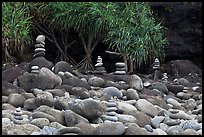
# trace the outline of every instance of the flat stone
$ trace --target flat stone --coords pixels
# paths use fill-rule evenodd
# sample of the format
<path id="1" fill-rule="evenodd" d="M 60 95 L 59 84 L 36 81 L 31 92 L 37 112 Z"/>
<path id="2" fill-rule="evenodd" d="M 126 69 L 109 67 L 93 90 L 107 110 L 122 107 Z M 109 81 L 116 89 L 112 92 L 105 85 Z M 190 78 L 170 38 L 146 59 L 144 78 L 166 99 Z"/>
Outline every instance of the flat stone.
<path id="1" fill-rule="evenodd" d="M 159 125 L 165 118 L 164 116 L 155 116 L 151 121 L 151 123 L 152 127 L 156 129 L 157 127 L 158 129 Z"/>
<path id="2" fill-rule="evenodd" d="M 114 71 L 115 75 L 125 75 L 126 73 L 126 71 L 115 71 L 115 73 Z"/>
<path id="3" fill-rule="evenodd" d="M 121 68 L 125 67 L 125 63 L 121 62 L 118 62 L 114 65 L 117 67 Z"/>
<path id="4" fill-rule="evenodd" d="M 31 121 L 30 122 L 30 123 L 39 127 L 39 128 L 43 128 L 44 126 L 48 126 L 49 124 L 49 120 L 46 118 L 36 118 Z"/>

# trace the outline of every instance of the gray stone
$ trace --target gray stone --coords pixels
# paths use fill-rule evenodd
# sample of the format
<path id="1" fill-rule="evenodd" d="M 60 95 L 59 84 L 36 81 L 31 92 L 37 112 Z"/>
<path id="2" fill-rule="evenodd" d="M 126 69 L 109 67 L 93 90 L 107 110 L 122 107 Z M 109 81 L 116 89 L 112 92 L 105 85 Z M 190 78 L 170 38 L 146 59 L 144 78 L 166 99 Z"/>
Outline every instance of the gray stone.
<path id="1" fill-rule="evenodd" d="M 80 128 L 76 127 L 65 127 L 59 130 L 59 135 L 73 135 L 71 134 L 76 135 L 77 134 L 78 135 L 82 134 L 82 132 Z"/>
<path id="2" fill-rule="evenodd" d="M 22 95 L 15 93 L 13 93 L 9 95 L 8 98 L 8 102 L 12 105 L 16 107 L 22 107 L 24 103 L 26 100 Z"/>
<path id="3" fill-rule="evenodd" d="M 116 115 L 117 117 L 119 122 L 122 122 L 123 124 L 136 123 L 137 123 L 137 121 L 135 117 L 131 115 L 123 114 L 118 114 Z"/>
<path id="4" fill-rule="evenodd" d="M 31 72 L 31 67 L 34 66 L 38 66 L 40 70 L 43 66 L 44 67 L 50 69 L 53 67 L 53 63 L 47 60 L 42 56 L 37 56 L 39 57 L 36 57 L 29 63 L 28 68 L 28 72 Z M 40 52 L 39 54 L 41 54 Z"/>
<path id="5" fill-rule="evenodd" d="M 114 71 L 115 75 L 125 75 L 126 73 L 126 71 L 115 71 L 115 73 Z"/>
<path id="6" fill-rule="evenodd" d="M 184 130 L 181 126 L 177 125 L 176 126 L 172 126 L 168 128 L 167 133 L 169 135 L 182 135 L 184 131 Z"/>
<path id="7" fill-rule="evenodd" d="M 109 107 L 116 107 L 118 105 L 114 102 L 109 102 L 111 101 L 107 102 L 106 106 L 107 105 Z"/>
<path id="8" fill-rule="evenodd" d="M 203 123 L 200 124 L 196 122 L 198 121 L 194 120 L 184 120 L 186 121 L 182 121 L 180 124 L 180 125 L 184 130 L 189 129 L 199 130 L 202 129 L 202 125 L 201 124 Z"/>
<path id="9" fill-rule="evenodd" d="M 170 99 L 167 99 L 167 103 L 172 104 L 174 108 L 175 108 L 179 109 L 181 106 L 181 104 L 176 100 L 172 98 L 168 98 Z"/>
<path id="10" fill-rule="evenodd" d="M 68 108 L 68 103 L 71 99 L 64 97 L 60 97 L 56 98 L 56 100 L 54 102 L 54 108 L 60 110 L 64 109 L 63 110 L 69 109 Z"/>
<path id="11" fill-rule="evenodd" d="M 76 99 L 72 101 L 71 100 L 68 104 L 70 110 L 71 108 L 71 110 L 89 120 L 92 120 L 96 118 L 101 116 L 105 111 L 105 107 L 100 101 L 92 99 L 93 98 L 89 98 L 87 99 L 82 100 L 80 99 Z"/>
<path id="12" fill-rule="evenodd" d="M 109 107 L 105 110 L 108 112 L 116 111 L 117 109 L 117 107 Z"/>
<path id="13" fill-rule="evenodd" d="M 8 103 L 8 96 L 2 96 L 2 105 L 4 103 Z"/>
<path id="14" fill-rule="evenodd" d="M 125 131 L 125 126 L 120 122 L 104 122 L 106 123 L 102 123 L 97 126 L 94 132 L 95 135 L 122 135 Z"/>
<path id="15" fill-rule="evenodd" d="M 151 123 L 152 127 L 156 129 L 157 127 L 158 129 L 159 125 L 165 118 L 164 116 L 155 116 L 151 121 Z"/>
<path id="16" fill-rule="evenodd" d="M 170 118 L 176 119 L 180 119 L 189 120 L 193 118 L 188 114 L 181 110 L 178 110 L 178 113 L 174 113 L 176 114 L 172 113 L 170 114 Z"/>
<path id="17" fill-rule="evenodd" d="M 167 133 L 161 129 L 159 128 L 157 128 L 155 129 L 153 134 L 160 135 L 167 135 Z"/>
<path id="18" fill-rule="evenodd" d="M 95 127 L 92 126 L 92 125 L 85 123 L 79 123 L 74 127 L 77 127 L 81 129 L 82 133 L 82 135 L 94 135 L 93 132 L 94 134 Z"/>
<path id="19" fill-rule="evenodd" d="M 143 112 L 153 117 L 157 115 L 158 115 L 158 111 L 153 105 L 153 104 L 148 101 L 144 99 L 139 99 L 136 103 L 136 105 L 134 106 L 138 107 L 136 108 Z"/>
<path id="20" fill-rule="evenodd" d="M 109 111 L 111 112 L 106 112 L 106 115 L 111 116 L 115 116 L 117 113 L 113 111 Z"/>
<path id="21" fill-rule="evenodd" d="M 187 79 L 183 78 L 179 78 L 178 81 L 178 83 L 184 86 L 189 86 L 189 81 Z"/>
<path id="22" fill-rule="evenodd" d="M 34 112 L 38 112 L 36 111 L 40 112 L 38 111 L 46 113 L 54 117 L 56 121 L 57 122 L 58 122 L 63 125 L 65 125 L 64 113 L 63 112 L 50 107 L 45 105 L 41 105 L 41 106 L 34 110 Z"/>
<path id="23" fill-rule="evenodd" d="M 94 76 L 90 78 L 89 78 L 88 82 L 90 86 L 100 87 L 104 87 L 102 86 L 106 83 L 105 82 L 101 77 Z"/>
<path id="24" fill-rule="evenodd" d="M 4 96 L 8 96 L 12 93 L 16 93 L 21 94 L 19 93 L 24 93 L 27 92 L 23 89 L 15 85 L 13 85 L 13 84 L 6 81 L 2 81 L 2 95 Z"/>
<path id="25" fill-rule="evenodd" d="M 149 125 L 145 125 L 144 127 L 147 131 L 152 132 L 153 132 L 153 128 Z"/>
<path id="26" fill-rule="evenodd" d="M 115 65 L 116 67 L 121 68 L 125 67 L 125 63 L 121 62 L 117 62 Z"/>
<path id="27" fill-rule="evenodd" d="M 73 86 L 72 91 L 69 92 L 70 95 L 74 95 L 78 98 L 82 99 L 89 98 L 90 97 L 90 93 L 89 92 L 86 88 L 82 87 L 74 87 Z"/>
<path id="28" fill-rule="evenodd" d="M 47 114 L 43 112 L 34 112 L 32 113 L 32 117 L 33 119 L 40 118 L 45 118 L 49 120 L 50 122 L 54 122 L 55 120 L 55 118 L 51 115 Z"/>
<path id="29" fill-rule="evenodd" d="M 195 130 L 193 129 L 186 129 L 183 133 L 182 135 L 197 135 Z"/>
<path id="30" fill-rule="evenodd" d="M 3 103 L 2 106 L 2 110 L 15 110 L 17 108 L 12 105 L 8 103 Z"/>
<path id="31" fill-rule="evenodd" d="M 160 82 L 156 82 L 152 84 L 151 88 L 153 89 L 157 89 L 162 92 L 166 94 L 168 93 L 168 88 L 166 87 L 167 86 Z"/>
<path id="32" fill-rule="evenodd" d="M 11 124 L 11 120 L 8 118 L 2 118 L 2 125 L 9 124 Z"/>
<path id="33" fill-rule="evenodd" d="M 86 82 L 80 79 L 72 77 L 69 78 L 64 80 L 62 84 L 63 85 L 69 85 L 75 87 L 83 87 L 87 89 L 88 90 L 92 89 L 91 88 L 90 85 Z"/>
<path id="34" fill-rule="evenodd" d="M 138 109 L 134 106 L 128 103 L 124 102 L 117 102 L 117 108 L 119 112 L 127 112 L 136 110 Z"/>
<path id="35" fill-rule="evenodd" d="M 30 122 L 30 123 L 39 127 L 39 128 L 43 128 L 44 126 L 48 126 L 49 124 L 49 120 L 46 118 L 36 118 L 31 121 Z"/>
<path id="36" fill-rule="evenodd" d="M 39 35 L 36 39 L 36 43 L 44 43 L 45 39 L 45 36 L 43 35 Z"/>
<path id="37" fill-rule="evenodd" d="M 69 127 L 77 125 L 79 123 L 87 123 L 88 125 L 89 121 L 87 119 L 77 114 L 71 110 L 66 110 L 64 113 L 66 125 Z"/>
<path id="38" fill-rule="evenodd" d="M 37 108 L 38 106 L 35 101 L 35 98 L 31 98 L 27 99 L 24 103 L 24 108 L 28 110 L 33 110 Z"/>
<path id="39" fill-rule="evenodd" d="M 141 91 L 143 88 L 143 84 L 142 80 L 138 75 L 134 74 L 132 75 L 131 76 L 130 87 L 138 91 Z"/>
<path id="40" fill-rule="evenodd" d="M 106 120 L 114 122 L 118 121 L 118 117 L 114 116 L 110 116 L 104 115 L 104 118 L 102 115 L 101 117 L 104 122 Z"/>
<path id="41" fill-rule="evenodd" d="M 49 92 L 54 96 L 52 97 L 59 96 L 60 97 L 65 96 L 65 92 L 67 92 L 63 89 L 47 89 L 43 91 L 45 92 Z"/>
<path id="42" fill-rule="evenodd" d="M 123 95 L 121 91 L 115 87 L 107 87 L 103 89 L 103 93 L 105 93 L 112 96 L 112 97 L 116 96 L 118 98 L 122 98 Z"/>
<path id="43" fill-rule="evenodd" d="M 53 71 L 56 75 L 59 71 L 66 72 L 67 71 L 72 73 L 73 71 L 73 70 L 70 64 L 64 61 L 59 61 L 61 62 L 57 62 L 54 67 L 54 71 Z"/>
<path id="44" fill-rule="evenodd" d="M 54 99 L 51 93 L 49 92 L 42 92 L 44 93 L 37 94 L 37 96 L 35 100 L 35 101 L 38 106 L 45 105 L 52 107 L 54 103 Z"/>
<path id="45" fill-rule="evenodd" d="M 176 120 L 167 118 L 162 122 L 169 126 L 173 126 L 178 125 L 182 122 L 178 119 L 174 119 Z"/>
<path id="46" fill-rule="evenodd" d="M 188 110 L 189 110 L 193 111 L 197 106 L 197 104 L 195 100 L 191 98 L 185 102 L 184 107 Z"/>
<path id="47" fill-rule="evenodd" d="M 163 123 L 160 123 L 159 125 L 160 129 L 164 130 L 163 131 L 167 132 L 167 131 L 169 127 L 169 126 Z"/>
<path id="48" fill-rule="evenodd" d="M 24 69 L 23 71 L 20 67 L 13 67 L 8 69 L 7 69 L 3 71 L 2 72 L 2 80 L 4 80 L 8 82 L 13 83 L 15 79 L 24 73 Z"/>
<path id="49" fill-rule="evenodd" d="M 124 134 L 122 135 L 149 135 L 148 131 L 146 130 L 144 129 L 146 128 L 140 128 L 137 124 L 133 123 L 129 123 L 131 124 L 128 124 L 128 128 L 126 129 Z"/>
<path id="50" fill-rule="evenodd" d="M 126 93 L 123 95 L 127 96 L 127 99 L 130 100 L 138 100 L 139 98 L 139 96 L 136 90 L 132 89 L 128 89 Z"/>

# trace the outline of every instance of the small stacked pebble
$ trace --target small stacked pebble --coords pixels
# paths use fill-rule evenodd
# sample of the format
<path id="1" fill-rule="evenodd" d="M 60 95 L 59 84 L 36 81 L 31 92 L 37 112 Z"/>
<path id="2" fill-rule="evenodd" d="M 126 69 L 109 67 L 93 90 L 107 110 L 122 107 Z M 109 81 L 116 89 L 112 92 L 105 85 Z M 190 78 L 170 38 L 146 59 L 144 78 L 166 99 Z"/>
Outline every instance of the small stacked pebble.
<path id="1" fill-rule="evenodd" d="M 97 61 L 97 63 L 95 65 L 96 73 L 102 74 L 106 72 L 105 67 L 103 67 L 103 64 L 101 56 L 98 56 Z"/>
<path id="2" fill-rule="evenodd" d="M 113 101 L 115 100 L 109 100 L 106 105 L 107 105 L 106 116 L 105 117 L 105 121 L 103 122 L 117 122 L 118 120 L 118 118 L 116 116 L 117 106 L 116 108 L 117 104 Z"/>
<path id="3" fill-rule="evenodd" d="M 38 74 L 39 74 L 39 67 L 37 66 L 32 66 L 31 69 L 31 73 Z"/>
<path id="4" fill-rule="evenodd" d="M 158 75 L 159 71 L 158 69 L 160 68 L 160 63 L 158 59 L 159 58 L 156 58 L 153 64 L 153 68 L 155 71 L 154 76 L 154 80 L 155 80 L 159 79 Z"/>
<path id="5" fill-rule="evenodd" d="M 45 36 L 44 35 L 40 35 L 36 38 L 35 51 L 35 55 L 34 53 L 33 58 L 40 57 L 46 56 L 45 55 L 45 45 L 44 47 L 45 43 L 44 40 L 45 42 Z"/>
<path id="6" fill-rule="evenodd" d="M 115 75 L 126 75 L 126 70 L 125 63 L 121 62 L 118 62 L 115 64 L 116 68 Z"/>
<path id="7" fill-rule="evenodd" d="M 163 82 L 167 82 L 168 80 L 167 81 L 168 78 L 167 73 L 163 73 L 163 79 L 162 77 Z"/>
<path id="8" fill-rule="evenodd" d="M 153 69 L 156 70 L 160 67 L 160 63 L 157 57 L 154 62 Z"/>
<path id="9" fill-rule="evenodd" d="M 187 93 L 188 91 L 188 87 L 184 87 L 183 90 L 184 93 Z"/>
<path id="10" fill-rule="evenodd" d="M 14 118 L 13 117 L 13 122 L 16 124 L 25 124 L 29 121 L 26 120 L 25 121 L 22 115 L 23 115 L 23 114 L 21 110 L 21 107 L 17 107 L 19 108 L 16 108 L 15 112 L 13 112 Z"/>

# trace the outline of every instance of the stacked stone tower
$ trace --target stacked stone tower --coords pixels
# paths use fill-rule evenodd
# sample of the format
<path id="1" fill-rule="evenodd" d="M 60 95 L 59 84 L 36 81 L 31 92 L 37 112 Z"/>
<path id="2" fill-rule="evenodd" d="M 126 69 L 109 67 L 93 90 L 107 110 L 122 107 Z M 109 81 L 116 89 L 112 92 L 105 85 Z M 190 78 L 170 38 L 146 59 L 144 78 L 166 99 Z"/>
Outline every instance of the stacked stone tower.
<path id="1" fill-rule="evenodd" d="M 160 63 L 158 59 L 159 58 L 156 58 L 153 64 L 153 68 L 155 71 L 154 76 L 154 80 L 158 80 L 159 78 L 159 73 Z"/>
<path id="2" fill-rule="evenodd" d="M 21 107 L 17 107 L 19 108 L 16 108 L 15 112 L 13 112 L 14 117 L 13 118 L 13 122 L 16 124 L 24 124 L 28 123 L 29 119 L 28 121 L 28 118 L 24 118 L 23 116 L 22 110 L 21 112 Z M 26 116 L 28 115 L 23 115 L 25 116 Z"/>
<path id="3" fill-rule="evenodd" d="M 109 100 L 106 105 L 107 105 L 106 116 L 105 117 L 105 121 L 103 122 L 117 122 L 118 120 L 117 115 L 116 117 L 117 106 L 116 108 L 117 104 L 112 100 Z"/>
<path id="4" fill-rule="evenodd" d="M 103 64 L 101 56 L 98 56 L 97 60 L 97 64 L 96 62 L 95 67 L 96 71 L 94 72 L 101 74 L 105 73 L 106 71 L 104 66 L 103 68 Z"/>
<path id="5" fill-rule="evenodd" d="M 33 58 L 40 57 L 44 57 L 45 55 L 45 45 L 44 47 L 45 43 L 44 40 L 45 42 L 45 36 L 44 35 L 40 35 L 36 38 L 35 51 L 35 55 L 34 53 Z"/>
<path id="6" fill-rule="evenodd" d="M 169 81 L 167 80 L 168 78 L 167 73 L 163 73 L 163 78 L 161 79 L 165 82 Z"/>
<path id="7" fill-rule="evenodd" d="M 115 64 L 116 68 L 115 75 L 126 75 L 126 68 L 125 63 L 121 62 L 118 62 Z"/>

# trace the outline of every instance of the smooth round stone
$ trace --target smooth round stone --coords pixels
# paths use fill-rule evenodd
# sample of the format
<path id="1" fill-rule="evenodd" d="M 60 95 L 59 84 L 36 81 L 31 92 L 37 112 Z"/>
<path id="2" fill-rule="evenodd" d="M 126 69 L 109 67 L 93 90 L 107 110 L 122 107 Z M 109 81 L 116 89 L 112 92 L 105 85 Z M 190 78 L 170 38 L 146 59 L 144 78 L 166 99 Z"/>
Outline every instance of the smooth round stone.
<path id="1" fill-rule="evenodd" d="M 36 118 L 34 119 L 30 122 L 30 123 L 39 127 L 39 128 L 43 128 L 44 126 L 48 126 L 49 124 L 49 120 L 46 118 Z"/>
<path id="2" fill-rule="evenodd" d="M 196 131 L 193 129 L 186 129 L 183 133 L 183 135 L 196 135 Z"/>
<path id="3" fill-rule="evenodd" d="M 116 115 L 118 119 L 118 121 L 119 121 L 123 123 L 123 124 L 136 123 L 137 123 L 137 121 L 135 117 L 131 115 L 123 114 L 118 114 Z"/>
<path id="4" fill-rule="evenodd" d="M 116 96 L 118 98 L 122 98 L 123 94 L 122 93 L 118 88 L 114 87 L 107 87 L 103 89 L 103 93 L 105 93 L 112 96 L 112 97 Z"/>
<path id="5" fill-rule="evenodd" d="M 40 35 L 36 38 L 36 42 L 39 43 L 44 43 L 45 40 L 45 36 L 44 35 Z"/>
<path id="6" fill-rule="evenodd" d="M 125 131 L 125 126 L 120 122 L 104 122 L 106 123 L 102 123 L 97 126 L 94 132 L 94 135 L 122 135 Z"/>
<path id="7" fill-rule="evenodd" d="M 181 119 L 188 120 L 193 118 L 188 114 L 183 111 L 179 110 L 179 112 L 174 114 L 172 114 L 174 113 L 170 114 L 170 118 L 177 119 Z"/>
<path id="8" fill-rule="evenodd" d="M 8 103 L 16 107 L 22 107 L 26 99 L 25 100 L 25 96 L 24 98 L 21 94 L 13 93 L 9 95 L 8 98 Z"/>
<path id="9" fill-rule="evenodd" d="M 44 48 L 35 48 L 35 52 L 46 51 Z"/>
<path id="10" fill-rule="evenodd" d="M 153 128 L 149 125 L 145 125 L 144 127 L 147 131 L 152 132 L 153 132 Z"/>
<path id="11" fill-rule="evenodd" d="M 114 65 L 117 67 L 121 68 L 125 67 L 125 63 L 121 62 L 118 62 Z"/>
<path id="12" fill-rule="evenodd" d="M 118 117 L 114 116 L 105 116 L 105 119 L 108 120 L 115 122 L 118 121 Z"/>
<path id="13" fill-rule="evenodd" d="M 125 75 L 126 73 L 126 71 L 115 71 L 115 75 Z"/>
<path id="14" fill-rule="evenodd" d="M 151 86 L 151 83 L 147 81 L 146 80 L 143 84 L 144 87 L 148 87 Z"/>
<path id="15" fill-rule="evenodd" d="M 178 92 L 176 96 L 182 99 L 186 99 L 184 100 L 190 99 L 191 96 L 192 95 L 184 92 L 179 92 L 179 94 Z"/>
<path id="16" fill-rule="evenodd" d="M 45 46 L 44 45 L 40 43 L 41 44 L 35 44 L 35 48 L 45 48 Z"/>
<path id="17" fill-rule="evenodd" d="M 95 64 L 95 67 L 98 67 L 103 66 L 103 63 L 99 63 Z"/>
<path id="18" fill-rule="evenodd" d="M 45 55 L 45 52 L 43 51 L 39 51 L 41 52 L 35 52 L 35 55 L 34 53 L 33 58 L 42 57 L 46 56 Z"/>
<path id="19" fill-rule="evenodd" d="M 38 74 L 39 72 L 39 70 L 31 70 L 31 73 Z"/>
<path id="20" fill-rule="evenodd" d="M 164 123 L 160 123 L 159 125 L 160 129 L 161 129 L 166 132 L 168 130 L 169 126 Z"/>
<path id="21" fill-rule="evenodd" d="M 43 112 L 39 112 L 41 111 L 37 112 L 33 112 L 32 114 L 32 117 L 33 119 L 38 118 L 47 118 L 50 122 L 54 122 L 55 120 L 56 119 L 52 116 Z"/>
<path id="22" fill-rule="evenodd" d="M 22 120 L 24 118 L 21 116 L 15 116 L 14 118 L 17 120 Z"/>
<path id="23" fill-rule="evenodd" d="M 39 70 L 39 66 L 32 66 L 31 69 L 34 70 Z"/>
<path id="24" fill-rule="evenodd" d="M 116 107 L 118 105 L 114 102 L 107 102 L 107 104 L 105 104 L 109 107 Z"/>
<path id="25" fill-rule="evenodd" d="M 31 90 L 36 97 L 37 95 L 38 94 L 43 93 L 43 90 L 36 88 L 35 88 Z"/>
<path id="26" fill-rule="evenodd" d="M 167 133 L 169 135 L 182 135 L 184 131 L 184 130 L 181 126 L 177 125 L 176 126 L 172 126 L 168 128 Z"/>
<path id="27" fill-rule="evenodd" d="M 158 128 L 160 123 L 166 118 L 163 116 L 155 116 L 151 121 L 152 127 L 154 128 Z"/>
<path id="28" fill-rule="evenodd" d="M 9 124 L 11 123 L 11 120 L 8 118 L 2 118 L 2 125 Z"/>
<path id="29" fill-rule="evenodd" d="M 107 112 L 116 111 L 118 109 L 115 107 L 108 107 L 106 110 Z"/>
<path id="30" fill-rule="evenodd" d="M 157 128 L 156 128 L 153 133 L 157 135 L 167 135 L 167 133 L 161 129 Z"/>
<path id="31" fill-rule="evenodd" d="M 173 120 L 175 119 L 166 119 L 162 122 L 169 126 L 179 125 L 181 122 L 179 119 Z"/>
<path id="32" fill-rule="evenodd" d="M 105 83 L 105 81 L 100 77 L 92 76 L 94 77 L 91 77 L 88 81 L 89 85 L 97 87 L 100 87 L 104 85 Z"/>
<path id="33" fill-rule="evenodd" d="M 171 104 L 176 108 L 180 108 L 181 106 L 181 104 L 176 100 L 172 98 L 168 98 L 170 99 L 167 99 L 167 103 Z"/>
<path id="34" fill-rule="evenodd" d="M 143 112 L 153 117 L 157 115 L 158 115 L 159 112 L 158 111 L 153 105 L 153 104 L 148 101 L 144 99 L 140 99 L 136 102 L 135 106 L 138 107 L 136 108 Z"/>
<path id="35" fill-rule="evenodd" d="M 113 111 L 114 112 L 110 111 L 112 112 L 106 112 L 106 115 L 111 116 L 115 116 L 117 113 Z"/>
<path id="36" fill-rule="evenodd" d="M 126 71 L 126 68 L 116 68 L 116 71 Z"/>
<path id="37" fill-rule="evenodd" d="M 179 78 L 181 79 L 178 79 L 179 84 L 186 86 L 190 85 L 189 84 L 189 81 L 188 80 L 184 78 Z"/>

